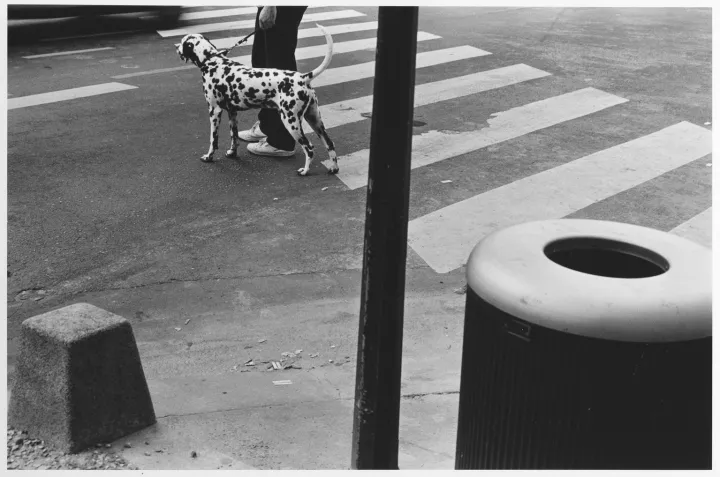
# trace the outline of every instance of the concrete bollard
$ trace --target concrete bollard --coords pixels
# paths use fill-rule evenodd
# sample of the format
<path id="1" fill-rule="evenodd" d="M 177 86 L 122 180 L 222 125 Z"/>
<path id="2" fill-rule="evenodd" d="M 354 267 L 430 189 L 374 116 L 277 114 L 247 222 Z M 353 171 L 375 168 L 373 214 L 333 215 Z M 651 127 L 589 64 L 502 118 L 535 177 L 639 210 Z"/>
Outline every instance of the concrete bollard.
<path id="1" fill-rule="evenodd" d="M 456 458 L 456 469 L 709 469 L 711 465 L 712 351 L 711 250 L 687 240 L 652 229 L 613 222 L 565 219 L 521 224 L 492 233 L 476 246 L 467 263 L 468 284 L 462 362 Z"/>
<path id="2" fill-rule="evenodd" d="M 22 325 L 21 341 L 13 389 L 10 397 L 8 423 L 18 429 L 24 430 L 34 437 L 61 451 L 75 453 L 95 444 L 111 441 L 156 423 L 153 406 L 130 323 L 122 317 L 88 304 L 75 304 L 25 320 Z"/>

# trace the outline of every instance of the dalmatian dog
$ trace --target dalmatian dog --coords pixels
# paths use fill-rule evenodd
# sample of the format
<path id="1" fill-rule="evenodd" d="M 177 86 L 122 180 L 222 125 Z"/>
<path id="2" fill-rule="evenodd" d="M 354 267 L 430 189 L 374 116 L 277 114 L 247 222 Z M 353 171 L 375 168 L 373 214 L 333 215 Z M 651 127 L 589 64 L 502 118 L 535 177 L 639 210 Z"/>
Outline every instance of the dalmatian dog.
<path id="1" fill-rule="evenodd" d="M 205 162 L 211 162 L 218 147 L 218 129 L 221 119 L 222 109 L 228 112 L 231 134 L 231 145 L 225 157 L 236 157 L 239 144 L 237 121 L 237 112 L 251 109 L 266 108 L 277 109 L 286 129 L 302 147 L 305 155 L 305 165 L 297 171 L 300 176 L 307 175 L 314 156 L 314 148 L 303 132 L 303 118 L 324 143 L 332 163 L 328 173 L 334 174 L 339 171 L 334 144 L 327 133 L 321 117 L 316 94 L 310 83 L 329 66 L 333 52 L 332 36 L 321 26 L 317 25 L 326 38 L 328 50 L 322 63 L 311 72 L 304 73 L 268 68 L 251 68 L 226 57 L 228 50 L 219 50 L 207 39 L 199 34 L 187 34 L 177 46 L 177 52 L 182 60 L 195 64 L 202 71 L 203 87 L 209 110 L 210 122 L 210 146 L 208 152 L 200 158 Z"/>

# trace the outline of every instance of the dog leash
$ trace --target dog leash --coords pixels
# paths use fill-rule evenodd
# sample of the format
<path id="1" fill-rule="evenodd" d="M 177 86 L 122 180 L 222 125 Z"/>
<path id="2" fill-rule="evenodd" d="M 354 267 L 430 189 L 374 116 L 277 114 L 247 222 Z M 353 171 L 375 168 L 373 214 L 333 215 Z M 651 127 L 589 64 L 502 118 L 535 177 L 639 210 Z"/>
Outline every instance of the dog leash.
<path id="1" fill-rule="evenodd" d="M 250 37 L 256 33 L 256 31 L 254 31 L 252 32 L 240 40 L 234 45 L 227 50 L 228 52 L 232 50 L 234 48 L 242 44 L 247 41 Z"/>

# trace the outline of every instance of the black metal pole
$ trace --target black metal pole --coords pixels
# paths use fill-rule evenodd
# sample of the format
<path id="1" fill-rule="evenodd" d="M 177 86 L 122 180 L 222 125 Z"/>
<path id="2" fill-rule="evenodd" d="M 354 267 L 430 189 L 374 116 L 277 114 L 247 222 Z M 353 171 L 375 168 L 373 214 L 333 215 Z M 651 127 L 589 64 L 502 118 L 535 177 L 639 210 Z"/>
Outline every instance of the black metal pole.
<path id="1" fill-rule="evenodd" d="M 398 469 L 398 446 L 403 322 L 410 179 L 410 170 L 418 15 L 418 7 L 379 7 L 379 14 L 369 163 L 357 368 L 351 467 L 355 469 Z"/>

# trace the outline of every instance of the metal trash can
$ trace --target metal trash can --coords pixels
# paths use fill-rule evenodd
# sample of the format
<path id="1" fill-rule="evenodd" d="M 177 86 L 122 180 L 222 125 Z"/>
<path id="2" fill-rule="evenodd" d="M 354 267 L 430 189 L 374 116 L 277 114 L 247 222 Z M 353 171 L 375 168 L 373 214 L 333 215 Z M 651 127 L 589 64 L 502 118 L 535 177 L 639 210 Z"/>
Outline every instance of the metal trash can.
<path id="1" fill-rule="evenodd" d="M 455 469 L 711 469 L 711 360 L 712 344 L 711 289 L 712 255 L 709 249 L 668 233 L 632 225 L 602 221 L 565 219 L 521 224 L 492 233 L 476 246 L 467 261 L 467 292 Z"/>

